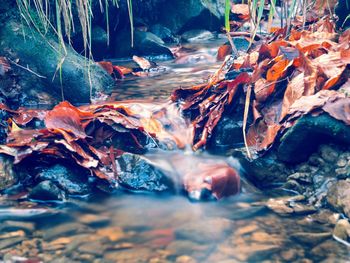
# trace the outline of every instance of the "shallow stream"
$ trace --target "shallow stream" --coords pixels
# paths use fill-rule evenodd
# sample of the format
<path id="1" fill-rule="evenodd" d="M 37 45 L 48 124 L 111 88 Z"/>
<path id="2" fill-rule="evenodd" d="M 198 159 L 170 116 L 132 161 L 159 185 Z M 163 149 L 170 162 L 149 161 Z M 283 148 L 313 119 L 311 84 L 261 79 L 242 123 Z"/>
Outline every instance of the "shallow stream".
<path id="1" fill-rule="evenodd" d="M 138 194 L 120 191 L 110 196 L 94 196 L 73 200 L 63 204 L 57 203 L 36 203 L 23 199 L 0 197 L 0 261 L 9 262 L 171 262 L 328 262 L 350 262 L 350 252 L 347 247 L 335 241 L 331 234 L 333 228 L 328 219 L 334 215 L 330 211 L 325 211 L 311 215 L 298 215 L 280 216 L 265 207 L 263 201 L 275 195 L 271 192 L 264 194 L 245 182 L 241 195 L 214 202 L 191 202 L 180 193 L 174 196 Z M 164 72 L 146 77 L 132 77 L 119 81 L 118 86 L 112 98 L 117 100 L 134 99 L 152 99 L 159 101 L 166 99 L 174 88 L 202 83 L 221 65 L 214 59 L 219 42 L 215 42 L 193 47 L 193 50 L 176 61 L 159 61 L 158 65 L 164 68 Z M 173 159 L 182 158 L 184 162 L 176 162 L 181 166 L 196 166 L 196 162 L 216 161 L 226 161 L 231 164 L 234 160 L 223 157 L 215 157 L 205 154 L 195 154 L 190 151 L 180 151 L 169 153 L 152 153 L 148 157 L 154 161 L 168 167 L 174 166 Z"/>

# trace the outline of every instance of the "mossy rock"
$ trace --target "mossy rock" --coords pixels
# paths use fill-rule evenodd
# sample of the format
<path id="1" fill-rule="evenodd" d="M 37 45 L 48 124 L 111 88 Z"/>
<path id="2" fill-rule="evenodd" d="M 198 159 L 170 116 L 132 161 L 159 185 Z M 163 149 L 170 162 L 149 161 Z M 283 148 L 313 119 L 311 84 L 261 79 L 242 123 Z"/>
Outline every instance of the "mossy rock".
<path id="1" fill-rule="evenodd" d="M 45 92 L 60 101 L 63 90 L 64 99 L 74 103 L 85 103 L 90 101 L 90 88 L 92 91 L 92 97 L 99 92 L 109 92 L 114 85 L 113 79 L 99 66 L 75 52 L 69 45 L 65 45 L 65 50 L 58 42 L 54 35 L 49 33 L 45 35 L 39 33 L 34 29 L 30 28 L 26 25 L 19 22 L 15 18 L 8 21 L 0 27 L 0 56 L 4 56 L 9 58 L 13 61 L 19 60 L 18 64 L 29 68 L 34 74 L 24 69 L 20 70 L 18 83 L 21 87 L 23 92 L 28 94 L 33 93 L 33 90 Z M 13 64 L 13 68 L 19 68 Z"/>

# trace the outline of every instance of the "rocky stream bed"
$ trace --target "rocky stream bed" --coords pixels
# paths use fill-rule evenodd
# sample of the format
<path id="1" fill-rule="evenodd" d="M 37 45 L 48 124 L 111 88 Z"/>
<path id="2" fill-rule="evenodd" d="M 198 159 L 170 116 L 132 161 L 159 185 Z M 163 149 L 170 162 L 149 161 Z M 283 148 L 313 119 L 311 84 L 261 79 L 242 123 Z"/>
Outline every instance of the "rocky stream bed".
<path id="1" fill-rule="evenodd" d="M 344 116 L 336 118 L 328 111 L 319 109 L 318 114 L 304 114 L 277 137 L 278 141 L 263 155 L 250 157 L 246 150 L 242 133 L 244 112 L 239 108 L 223 114 L 206 142 L 206 148 L 195 152 L 191 148 L 189 122 L 192 112 L 184 114 L 179 110 L 185 103 L 167 100 L 176 88 L 179 95 L 185 86 L 209 87 L 213 79 L 207 77 L 221 69 L 221 62 L 217 62 L 217 47 L 228 42 L 226 37 L 219 32 L 222 24 L 222 1 L 141 1 L 135 1 L 135 46 L 131 47 L 126 3 L 108 9 L 111 15 L 107 21 L 97 5 L 92 7 L 94 13 L 91 50 L 97 60 L 105 59 L 116 65 L 131 68 L 133 75 L 125 78 L 118 70 L 109 72 L 78 54 L 84 48 L 79 30 L 72 37 L 72 43 L 63 54 L 56 39 L 52 37 L 49 42 L 43 40 L 41 34 L 20 21 L 12 0 L 0 2 L 0 102 L 11 106 L 0 105 L 0 142 L 4 143 L 8 134 L 7 144 L 0 145 L 0 262 L 91 262 L 95 263 L 126 262 L 175 262 L 179 263 L 214 262 L 350 262 L 350 129 L 346 122 L 348 108 L 344 106 Z M 66 102 L 57 105 L 72 115 L 86 114 L 97 119 L 83 126 L 82 122 L 88 120 L 79 116 L 82 129 L 74 131 L 81 137 L 73 139 L 58 127 L 48 127 L 50 110 L 63 99 L 81 107 L 77 108 Z M 348 99 L 349 84 L 348 80 L 338 92 L 326 90 L 323 95 L 340 101 Z M 249 43 L 243 36 L 233 39 L 240 55 L 244 56 Z M 250 74 L 249 70 L 233 70 L 225 76 L 225 83 Z M 146 70 L 129 57 L 133 55 L 146 56 L 153 63 Z M 110 23 L 112 32 L 111 44 L 107 46 L 106 23 Z M 181 11 L 182 16 L 161 12 L 165 8 Z M 57 65 L 63 58 L 61 72 L 63 79 L 57 78 Z M 101 168 L 106 153 L 114 161 Z M 18 132 L 25 143 L 10 136 L 13 131 Z M 347 63 L 339 79 L 350 71 Z M 97 104 L 87 105 L 93 95 Z M 338 6 L 338 15 L 342 18 L 341 2 Z M 161 129 L 152 121 L 152 117 L 159 121 Z M 159 138 L 150 134 L 157 130 Z M 213 97 L 221 93 L 214 89 Z M 243 105 L 242 99 L 238 99 L 237 105 Z M 248 124 L 254 124 L 249 114 Z M 102 137 L 112 131 L 111 136 Z"/>

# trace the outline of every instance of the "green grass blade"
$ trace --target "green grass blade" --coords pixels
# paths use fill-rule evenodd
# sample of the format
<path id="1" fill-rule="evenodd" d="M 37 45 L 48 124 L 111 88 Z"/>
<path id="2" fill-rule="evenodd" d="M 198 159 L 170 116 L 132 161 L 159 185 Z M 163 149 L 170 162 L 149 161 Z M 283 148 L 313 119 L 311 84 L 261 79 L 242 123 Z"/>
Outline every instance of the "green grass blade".
<path id="1" fill-rule="evenodd" d="M 127 0 L 128 9 L 129 15 L 131 35 L 131 47 L 135 46 L 134 45 L 134 34 L 133 17 L 132 0 Z"/>
<path id="2" fill-rule="evenodd" d="M 231 4 L 230 0 L 225 0 L 225 28 L 226 32 L 230 32 L 230 18 Z"/>
<path id="3" fill-rule="evenodd" d="M 270 3 L 269 17 L 268 20 L 268 30 L 270 33 L 271 29 L 273 20 L 276 10 L 276 0 L 271 0 Z"/>
<path id="4" fill-rule="evenodd" d="M 258 28 L 262 18 L 264 7 L 265 2 L 264 1 L 260 1 L 259 4 L 258 11 L 258 15 L 256 20 L 255 21 L 255 27 L 253 32 L 251 36 L 250 44 L 249 46 L 251 46 L 251 44 L 252 44 L 257 33 Z M 254 2 L 258 2 L 256 1 L 258 0 L 254 1 Z"/>

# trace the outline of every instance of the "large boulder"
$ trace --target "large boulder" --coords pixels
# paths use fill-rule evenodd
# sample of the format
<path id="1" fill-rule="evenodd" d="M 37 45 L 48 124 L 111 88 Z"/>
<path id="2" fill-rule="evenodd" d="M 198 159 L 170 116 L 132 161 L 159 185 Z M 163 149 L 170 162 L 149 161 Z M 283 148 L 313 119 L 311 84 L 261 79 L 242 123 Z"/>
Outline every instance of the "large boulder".
<path id="1" fill-rule="evenodd" d="M 157 22 L 163 24 L 171 30 L 176 33 L 181 33 L 187 30 L 194 29 L 199 29 L 218 30 L 223 24 L 224 9 L 224 5 L 225 1 L 223 0 L 216 1 L 212 0 L 179 0 L 177 1 L 164 1 L 162 4 L 161 2 L 159 7 L 162 11 L 158 17 Z"/>
<path id="2" fill-rule="evenodd" d="M 114 85 L 113 79 L 100 67 L 80 55 L 67 45 L 64 47 L 59 44 L 55 35 L 49 32 L 45 35 L 42 34 L 15 19 L 11 19 L 0 27 L 0 56 L 4 56 L 9 58 L 13 61 L 18 61 L 18 64 L 29 69 L 28 71 L 18 66 L 12 66 L 19 69 L 18 74 L 18 84 L 22 89 L 23 93 L 30 94 L 34 91 L 40 91 L 46 92 L 55 98 L 61 99 L 62 92 L 65 99 L 73 103 L 82 103 L 90 101 L 90 89 L 92 89 L 92 96 L 98 93 L 110 90 Z M 38 95 L 34 92 L 33 96 L 34 100 Z"/>
<path id="3" fill-rule="evenodd" d="M 307 160 L 310 155 L 315 152 L 320 144 L 333 143 L 338 143 L 342 145 L 350 145 L 350 127 L 341 121 L 337 120 L 327 114 L 323 114 L 315 117 L 308 115 L 301 118 L 285 133 L 281 139 L 281 143 L 278 148 L 278 159 L 288 163 L 299 163 Z"/>
<path id="4" fill-rule="evenodd" d="M 174 185 L 171 179 L 167 176 L 163 172 L 160 168 L 156 166 L 149 160 L 145 157 L 140 155 L 125 153 L 117 159 L 118 167 L 118 175 L 119 183 L 125 188 L 133 191 L 156 192 L 172 192 L 174 189 Z"/>

